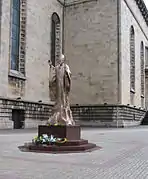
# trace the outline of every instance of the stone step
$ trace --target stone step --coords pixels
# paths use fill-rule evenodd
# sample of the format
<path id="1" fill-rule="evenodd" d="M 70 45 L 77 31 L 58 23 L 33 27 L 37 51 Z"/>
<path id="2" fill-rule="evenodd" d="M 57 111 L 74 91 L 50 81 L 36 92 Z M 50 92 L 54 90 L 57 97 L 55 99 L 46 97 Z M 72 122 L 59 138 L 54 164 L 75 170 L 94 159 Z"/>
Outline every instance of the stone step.
<path id="1" fill-rule="evenodd" d="M 28 152 L 32 152 L 51 153 L 55 152 L 58 153 L 63 152 L 61 153 L 65 152 L 63 153 L 75 152 L 79 152 L 91 150 L 97 149 L 100 148 L 95 145 L 97 144 L 88 143 L 86 144 L 80 145 L 70 146 L 62 145 L 64 146 L 50 145 L 36 145 L 30 144 L 22 146 L 21 146 L 18 148 L 22 151 Z"/>

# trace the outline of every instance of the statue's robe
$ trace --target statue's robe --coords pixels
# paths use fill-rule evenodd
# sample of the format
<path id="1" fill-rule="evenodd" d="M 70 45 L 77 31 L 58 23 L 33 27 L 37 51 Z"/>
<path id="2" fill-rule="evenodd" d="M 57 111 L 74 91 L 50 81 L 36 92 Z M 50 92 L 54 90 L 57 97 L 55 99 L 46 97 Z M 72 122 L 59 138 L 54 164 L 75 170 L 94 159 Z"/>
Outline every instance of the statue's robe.
<path id="1" fill-rule="evenodd" d="M 54 86 L 56 83 L 56 92 L 55 101 L 54 112 L 53 116 L 49 119 L 48 123 L 52 125 L 57 124 L 72 125 L 76 124 L 75 123 L 73 119 L 72 114 L 70 107 L 69 100 L 69 95 L 71 87 L 71 73 L 68 65 L 63 62 L 57 65 L 56 64 L 55 71 L 55 78 L 53 78 L 53 82 Z"/>

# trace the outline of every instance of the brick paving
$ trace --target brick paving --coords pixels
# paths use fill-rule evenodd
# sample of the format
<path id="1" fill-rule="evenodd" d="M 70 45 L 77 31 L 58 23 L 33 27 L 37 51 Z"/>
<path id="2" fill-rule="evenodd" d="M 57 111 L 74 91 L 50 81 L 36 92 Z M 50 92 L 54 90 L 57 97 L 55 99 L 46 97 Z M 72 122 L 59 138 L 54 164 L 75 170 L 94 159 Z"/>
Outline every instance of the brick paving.
<path id="1" fill-rule="evenodd" d="M 92 141 L 103 148 L 100 150 L 94 151 L 90 153 L 60 154 L 46 154 L 28 153 L 20 152 L 17 147 L 25 142 L 30 141 L 35 134 L 36 136 L 35 130 L 23 131 L 0 131 L 0 179 L 65 179 L 132 179 L 147 179 L 148 177 L 148 127 L 139 127 L 141 128 L 127 129 L 83 129 L 82 134 L 83 138 L 88 139 L 91 143 Z"/>

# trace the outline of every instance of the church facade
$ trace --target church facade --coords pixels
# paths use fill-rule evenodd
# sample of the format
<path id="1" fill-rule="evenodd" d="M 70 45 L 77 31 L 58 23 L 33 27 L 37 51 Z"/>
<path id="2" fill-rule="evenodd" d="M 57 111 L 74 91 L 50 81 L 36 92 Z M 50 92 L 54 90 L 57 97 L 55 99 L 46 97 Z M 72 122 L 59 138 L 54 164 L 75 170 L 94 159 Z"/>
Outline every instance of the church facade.
<path id="1" fill-rule="evenodd" d="M 71 0 L 44 0 L 40 2 L 33 0 L 2 0 L 0 6 L 0 47 L 1 51 L 0 56 L 0 115 L 0 128 L 22 128 L 35 127 L 39 124 L 44 124 L 48 118 L 51 112 L 53 103 L 52 96 L 50 92 L 50 87 L 51 70 L 49 66 L 49 61 L 54 65 L 61 53 L 65 54 L 67 63 L 69 64 L 72 72 L 72 84 L 71 101 L 74 118 L 82 125 L 92 125 L 113 126 L 122 127 L 128 125 L 137 125 L 141 122 L 148 104 L 148 77 L 147 73 L 148 57 L 148 12 L 143 0 L 117 0 L 113 1 L 99 0 L 79 0 L 75 1 Z"/>

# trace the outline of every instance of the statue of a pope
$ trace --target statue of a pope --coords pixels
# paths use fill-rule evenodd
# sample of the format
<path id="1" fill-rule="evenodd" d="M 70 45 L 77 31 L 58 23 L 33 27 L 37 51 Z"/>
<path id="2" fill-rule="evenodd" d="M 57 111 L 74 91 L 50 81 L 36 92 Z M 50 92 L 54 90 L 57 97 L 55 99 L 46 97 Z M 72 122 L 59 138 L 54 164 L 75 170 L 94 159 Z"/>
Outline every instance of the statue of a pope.
<path id="1" fill-rule="evenodd" d="M 70 107 L 69 99 L 69 95 L 71 88 L 71 72 L 69 67 L 65 62 L 65 58 L 63 54 L 62 54 L 60 59 L 56 62 L 55 67 L 55 75 L 53 79 L 51 84 L 55 85 L 55 88 L 53 88 L 57 91 L 54 91 L 55 97 L 55 104 L 53 114 L 49 119 L 48 122 L 48 124 L 53 125 L 57 124 L 64 125 L 75 125 L 75 123 L 73 119 L 72 114 Z"/>

